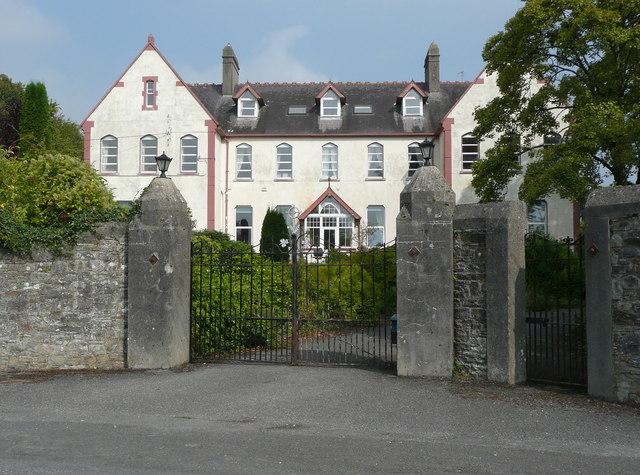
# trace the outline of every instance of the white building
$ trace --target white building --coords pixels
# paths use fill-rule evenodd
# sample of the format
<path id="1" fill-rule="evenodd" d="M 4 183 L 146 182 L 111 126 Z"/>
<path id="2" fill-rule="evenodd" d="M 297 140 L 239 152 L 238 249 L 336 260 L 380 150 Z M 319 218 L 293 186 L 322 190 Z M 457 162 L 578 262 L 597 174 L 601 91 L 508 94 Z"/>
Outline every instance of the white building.
<path id="1" fill-rule="evenodd" d="M 395 238 L 395 219 L 399 209 L 399 194 L 422 161 L 417 144 L 428 137 L 436 144 L 434 161 L 452 187 L 460 204 L 478 201 L 470 185 L 470 164 L 481 157 L 488 144 L 477 144 L 470 134 L 474 127 L 473 110 L 489 101 L 498 92 L 494 79 L 482 73 L 473 83 L 441 83 L 439 76 L 439 51 L 433 43 L 425 59 L 425 82 L 294 84 L 239 84 L 239 63 L 230 45 L 223 49 L 223 84 L 186 84 L 157 48 L 151 35 L 147 44 L 82 123 L 85 136 L 85 160 L 99 170 L 120 202 L 132 201 L 157 173 L 154 157 L 164 152 L 174 159 L 167 174 L 172 178 L 189 204 L 198 229 L 215 229 L 257 245 L 263 218 L 268 208 L 278 208 L 307 239 L 309 244 L 326 248 L 381 244 Z M 532 223 L 557 236 L 574 235 L 573 205 L 553 197 L 531 211 Z M 508 199 L 515 199 L 516 184 L 509 189 Z"/>

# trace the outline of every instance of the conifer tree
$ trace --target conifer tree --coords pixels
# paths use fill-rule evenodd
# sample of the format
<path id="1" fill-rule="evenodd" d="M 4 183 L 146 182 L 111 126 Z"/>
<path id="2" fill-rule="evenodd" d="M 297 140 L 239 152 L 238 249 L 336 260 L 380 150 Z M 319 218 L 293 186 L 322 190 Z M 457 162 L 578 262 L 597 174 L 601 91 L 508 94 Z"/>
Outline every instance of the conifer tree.
<path id="1" fill-rule="evenodd" d="M 279 212 L 274 210 L 268 209 L 262 224 L 260 243 L 260 252 L 265 255 L 275 260 L 284 261 L 288 259 L 289 255 L 288 234 L 288 230 L 284 216 Z"/>
<path id="2" fill-rule="evenodd" d="M 51 111 L 46 89 L 43 83 L 30 82 L 26 87 L 23 96 L 22 107 L 19 130 L 20 134 L 20 151 L 21 155 L 28 155 L 38 151 L 45 151 L 50 149 L 51 141 Z"/>

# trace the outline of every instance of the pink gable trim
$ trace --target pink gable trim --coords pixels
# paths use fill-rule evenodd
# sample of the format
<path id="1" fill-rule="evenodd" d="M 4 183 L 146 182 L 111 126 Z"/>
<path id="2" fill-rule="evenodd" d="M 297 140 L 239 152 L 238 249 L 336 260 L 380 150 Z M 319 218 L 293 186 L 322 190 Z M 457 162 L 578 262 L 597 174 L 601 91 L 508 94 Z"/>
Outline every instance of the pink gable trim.
<path id="1" fill-rule="evenodd" d="M 447 119 L 452 112 L 475 84 L 484 84 L 484 79 L 480 83 L 481 79 L 480 76 L 485 72 L 486 68 L 481 71 L 473 82 L 468 83 L 468 87 L 444 116 L 443 121 Z"/>
<path id="2" fill-rule="evenodd" d="M 428 96 L 414 81 L 411 81 L 399 95 L 398 98 L 404 98 L 409 91 L 413 89 L 414 90 L 424 99 L 426 100 Z"/>
<path id="3" fill-rule="evenodd" d="M 83 158 L 85 163 L 90 164 L 90 154 L 91 134 L 91 130 L 94 125 L 94 121 L 87 121 L 85 120 L 82 125 L 82 127 L 84 134 L 84 139 Z"/>
<path id="4" fill-rule="evenodd" d="M 316 101 L 318 101 L 325 95 L 328 90 L 332 90 L 339 98 L 342 105 L 344 105 L 346 101 L 345 97 L 337 88 L 332 82 L 329 82 L 315 97 Z"/>
<path id="5" fill-rule="evenodd" d="M 219 124 L 192 90 L 183 80 L 168 60 L 164 56 L 155 45 L 155 41 L 153 35 L 149 35 L 147 44 L 136 56 L 126 69 L 118 78 L 113 85 L 104 95 L 80 124 L 82 126 L 105 99 L 113 89 L 121 83 L 123 84 L 122 79 L 124 76 L 138 60 L 145 51 L 154 50 L 176 76 L 180 82 L 184 83 L 191 95 L 201 107 L 207 116 L 214 121 L 217 127 Z M 219 126 L 217 130 L 220 130 Z"/>
<path id="6" fill-rule="evenodd" d="M 237 103 L 238 99 L 245 93 L 243 92 L 249 91 L 260 104 L 260 105 L 264 105 L 264 100 L 255 90 L 249 83 L 247 83 L 239 89 L 232 97 L 233 101 Z"/>
<path id="7" fill-rule="evenodd" d="M 299 219 L 302 220 L 306 218 L 319 204 L 327 198 L 330 197 L 334 198 L 356 221 L 359 221 L 361 218 L 352 208 L 333 191 L 329 185 L 327 189 L 322 193 L 318 199 L 302 213 L 300 214 Z"/>

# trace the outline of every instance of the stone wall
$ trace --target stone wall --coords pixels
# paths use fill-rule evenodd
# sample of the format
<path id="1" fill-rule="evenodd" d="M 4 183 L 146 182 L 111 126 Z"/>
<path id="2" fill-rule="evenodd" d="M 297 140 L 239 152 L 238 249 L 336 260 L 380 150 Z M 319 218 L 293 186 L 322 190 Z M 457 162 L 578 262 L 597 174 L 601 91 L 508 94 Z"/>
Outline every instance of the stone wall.
<path id="1" fill-rule="evenodd" d="M 640 218 L 637 214 L 623 218 L 612 219 L 610 223 L 611 241 L 611 261 L 612 307 L 613 329 L 612 333 L 613 347 L 614 380 L 618 399 L 640 404 Z"/>
<path id="2" fill-rule="evenodd" d="M 0 348 L 0 371 L 63 368 L 122 368 L 125 362 L 125 330 L 127 306 L 126 265 L 126 241 L 127 225 L 119 223 L 101 225 L 96 233 L 86 233 L 80 236 L 78 243 L 69 255 L 60 258 L 45 251 L 36 251 L 32 258 L 24 258 L 0 249 Z"/>
<path id="3" fill-rule="evenodd" d="M 483 378 L 487 378 L 487 330 L 486 267 L 486 229 L 460 229 L 454 228 L 454 359 L 455 371 Z"/>
<path id="4" fill-rule="evenodd" d="M 586 268 L 588 379 L 588 390 L 591 395 L 626 403 L 640 404 L 640 185 L 597 190 L 589 196 L 584 212 L 585 222 Z"/>

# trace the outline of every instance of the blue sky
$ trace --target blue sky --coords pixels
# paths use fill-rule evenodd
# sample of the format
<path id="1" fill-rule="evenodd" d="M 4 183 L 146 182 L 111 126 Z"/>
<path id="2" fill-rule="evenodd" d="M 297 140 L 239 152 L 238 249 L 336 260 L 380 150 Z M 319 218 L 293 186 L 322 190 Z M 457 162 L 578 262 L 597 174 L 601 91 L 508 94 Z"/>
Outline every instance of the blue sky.
<path id="1" fill-rule="evenodd" d="M 156 45 L 188 83 L 219 83 L 221 79 L 221 52 L 226 43 L 231 43 L 239 60 L 241 81 L 264 82 L 367 81 L 371 82 L 420 80 L 424 78 L 423 62 L 430 42 L 439 43 L 441 56 L 441 79 L 447 81 L 472 80 L 484 66 L 481 56 L 482 48 L 488 38 L 502 29 L 505 23 L 523 5 L 520 0 L 247 0 L 241 2 L 210 0 L 0 0 L 0 72 L 19 82 L 40 81 L 46 84 L 50 97 L 58 102 L 69 119 L 80 123 L 144 46 L 150 33 L 154 34 Z"/>

